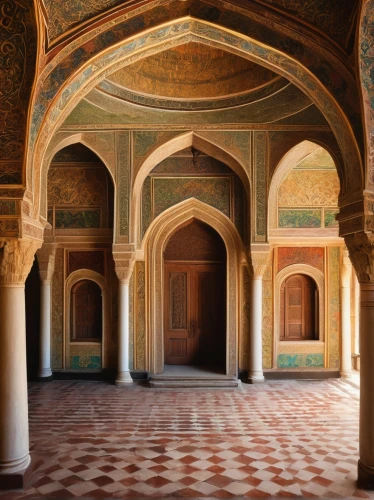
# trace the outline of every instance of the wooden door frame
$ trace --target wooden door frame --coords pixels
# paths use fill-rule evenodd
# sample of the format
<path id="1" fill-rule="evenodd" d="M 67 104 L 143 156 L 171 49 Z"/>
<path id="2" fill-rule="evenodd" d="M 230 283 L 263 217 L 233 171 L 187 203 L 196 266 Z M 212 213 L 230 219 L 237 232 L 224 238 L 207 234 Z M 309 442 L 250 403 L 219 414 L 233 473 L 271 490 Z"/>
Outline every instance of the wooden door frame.
<path id="1" fill-rule="evenodd" d="M 148 366 L 151 374 L 159 374 L 164 372 L 164 264 L 163 253 L 169 238 L 179 228 L 193 219 L 197 219 L 213 228 L 221 236 L 226 248 L 226 375 L 238 376 L 239 309 L 240 285 L 240 264 L 245 261 L 245 254 L 240 237 L 233 223 L 224 215 L 216 209 L 195 199 L 189 199 L 167 210 L 153 221 L 144 239 L 146 268 L 147 322 Z"/>

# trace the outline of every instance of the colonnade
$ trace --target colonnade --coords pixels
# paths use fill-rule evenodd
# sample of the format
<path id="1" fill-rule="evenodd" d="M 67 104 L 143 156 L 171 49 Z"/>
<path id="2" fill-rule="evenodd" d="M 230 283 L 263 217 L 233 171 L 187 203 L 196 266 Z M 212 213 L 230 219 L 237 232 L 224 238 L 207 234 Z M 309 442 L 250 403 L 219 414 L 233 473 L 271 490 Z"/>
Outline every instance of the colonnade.
<path id="1" fill-rule="evenodd" d="M 25 473 L 30 463 L 28 429 L 28 415 L 26 359 L 25 303 L 24 284 L 31 267 L 35 253 L 41 242 L 29 240 L 11 240 L 1 242 L 0 291 L 0 448 L 0 488 L 7 484 L 23 486 Z M 374 386 L 374 337 L 373 333 L 374 317 L 374 283 L 360 281 L 360 335 L 361 359 L 360 439 L 359 486 L 369 489 L 374 489 L 374 406 L 373 402 Z M 262 382 L 264 378 L 262 367 L 262 279 L 270 254 L 269 250 L 262 250 L 257 253 L 254 251 L 252 257 L 253 272 L 252 277 L 252 293 L 251 352 L 249 381 L 253 383 Z M 117 385 L 126 385 L 132 382 L 129 367 L 129 280 L 131 273 L 131 265 L 127 260 L 123 268 L 123 262 L 115 258 L 117 275 L 119 279 L 119 322 L 118 337 L 119 351 Z M 50 283 L 54 265 L 54 247 L 50 247 L 38 253 L 42 293 L 41 307 L 40 364 L 39 377 L 46 378 L 51 377 L 50 350 Z M 352 270 L 347 251 L 345 251 L 341 268 L 342 336 L 342 356 L 341 375 L 349 378 L 351 370 L 351 340 L 350 295 Z"/>

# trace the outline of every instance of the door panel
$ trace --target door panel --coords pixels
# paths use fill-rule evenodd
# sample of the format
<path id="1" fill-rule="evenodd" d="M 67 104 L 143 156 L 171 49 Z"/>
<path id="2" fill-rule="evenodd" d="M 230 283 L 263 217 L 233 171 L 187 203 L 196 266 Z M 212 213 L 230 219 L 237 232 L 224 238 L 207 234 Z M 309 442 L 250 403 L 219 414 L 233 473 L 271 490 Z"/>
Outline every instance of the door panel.
<path id="1" fill-rule="evenodd" d="M 226 329 L 225 322 L 226 315 L 225 310 L 226 297 L 225 286 L 225 270 L 224 265 L 214 264 L 199 264 L 193 263 L 183 264 L 169 263 L 165 262 L 165 364 L 198 364 L 213 365 L 220 364 L 224 367 L 225 359 Z"/>
<path id="2" fill-rule="evenodd" d="M 193 350 L 194 346 L 189 337 L 189 326 L 191 319 L 191 303 L 190 299 L 191 287 L 191 273 L 190 266 L 174 264 L 169 265 L 165 264 L 165 303 L 164 307 L 165 351 L 165 363 L 170 364 L 187 364 L 192 361 L 194 353 Z"/>
<path id="3" fill-rule="evenodd" d="M 318 338 L 318 294 L 314 280 L 307 275 L 298 274 L 290 277 L 283 282 L 281 289 L 281 316 L 280 314 L 281 327 L 280 340 L 313 340 Z"/>

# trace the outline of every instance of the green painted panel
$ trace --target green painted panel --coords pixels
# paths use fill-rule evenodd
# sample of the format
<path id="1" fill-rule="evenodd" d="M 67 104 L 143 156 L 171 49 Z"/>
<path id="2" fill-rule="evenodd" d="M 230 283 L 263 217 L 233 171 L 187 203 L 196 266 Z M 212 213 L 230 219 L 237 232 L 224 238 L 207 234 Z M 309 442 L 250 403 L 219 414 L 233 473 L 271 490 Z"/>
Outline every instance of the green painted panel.
<path id="1" fill-rule="evenodd" d="M 198 178 L 154 178 L 154 216 L 156 217 L 165 210 L 182 201 L 193 197 L 214 207 L 221 211 L 228 217 L 230 217 L 230 178 Z"/>
<path id="2" fill-rule="evenodd" d="M 324 226 L 327 227 L 338 227 L 338 222 L 335 218 L 335 215 L 340 212 L 337 210 L 326 210 L 325 208 L 324 217 Z"/>
<path id="3" fill-rule="evenodd" d="M 86 355 L 82 356 L 74 355 L 75 356 L 71 356 L 71 369 L 101 369 L 101 356 L 88 356 Z"/>
<path id="4" fill-rule="evenodd" d="M 307 209 L 303 210 L 299 210 L 279 209 L 278 216 L 278 228 L 317 228 L 321 227 L 321 210 L 315 210 L 317 209 L 309 210 Z"/>
<path id="5" fill-rule="evenodd" d="M 65 210 L 59 209 L 55 211 L 55 226 L 57 229 L 72 228 L 79 228 L 83 229 L 88 228 L 100 228 L 100 209 L 94 210 Z"/>
<path id="6" fill-rule="evenodd" d="M 277 368 L 324 368 L 324 358 L 323 354 L 318 354 L 279 354 L 277 360 Z"/>

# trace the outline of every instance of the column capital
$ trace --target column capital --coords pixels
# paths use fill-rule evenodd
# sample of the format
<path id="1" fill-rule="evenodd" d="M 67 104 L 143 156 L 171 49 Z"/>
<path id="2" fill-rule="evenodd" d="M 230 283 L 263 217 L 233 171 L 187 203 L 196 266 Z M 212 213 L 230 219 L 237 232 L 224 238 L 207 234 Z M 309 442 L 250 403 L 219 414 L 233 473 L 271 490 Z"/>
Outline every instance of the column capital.
<path id="1" fill-rule="evenodd" d="M 129 244 L 113 244 L 113 257 L 115 264 L 115 269 L 118 279 L 122 282 L 129 282 L 131 277 L 135 261 L 135 257 L 134 246 Z"/>
<path id="2" fill-rule="evenodd" d="M 262 279 L 262 278 L 269 263 L 272 251 L 272 247 L 268 244 L 251 244 L 250 253 L 250 258 L 252 274 L 252 278 L 257 279 Z"/>
<path id="3" fill-rule="evenodd" d="M 344 236 L 346 245 L 348 249 L 350 259 L 356 271 L 359 282 L 363 283 L 367 282 L 374 283 L 374 233 L 370 231 L 363 231 Z"/>
<path id="4" fill-rule="evenodd" d="M 44 243 L 41 248 L 37 250 L 36 254 L 38 262 L 40 279 L 44 281 L 50 282 L 52 278 L 54 271 L 55 261 L 55 257 L 57 245 L 53 243 Z"/>
<path id="5" fill-rule="evenodd" d="M 37 249 L 41 247 L 43 241 L 32 239 L 0 238 L 0 284 L 24 284 L 27 277 L 31 269 Z"/>

